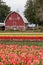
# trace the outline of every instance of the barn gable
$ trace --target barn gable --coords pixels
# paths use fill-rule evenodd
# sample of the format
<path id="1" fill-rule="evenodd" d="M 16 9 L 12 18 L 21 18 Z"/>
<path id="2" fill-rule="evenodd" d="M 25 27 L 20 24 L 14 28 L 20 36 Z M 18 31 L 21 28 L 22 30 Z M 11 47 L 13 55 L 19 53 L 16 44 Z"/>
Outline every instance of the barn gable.
<path id="1" fill-rule="evenodd" d="M 6 17 L 5 24 L 5 30 L 11 29 L 15 30 L 20 29 L 18 30 L 22 29 L 26 29 L 25 25 L 26 21 L 28 23 L 26 19 L 24 18 L 22 18 L 24 17 L 19 14 L 15 12 L 13 12 L 11 13 Z M 24 20 L 25 20 L 25 21 L 24 22 Z"/>

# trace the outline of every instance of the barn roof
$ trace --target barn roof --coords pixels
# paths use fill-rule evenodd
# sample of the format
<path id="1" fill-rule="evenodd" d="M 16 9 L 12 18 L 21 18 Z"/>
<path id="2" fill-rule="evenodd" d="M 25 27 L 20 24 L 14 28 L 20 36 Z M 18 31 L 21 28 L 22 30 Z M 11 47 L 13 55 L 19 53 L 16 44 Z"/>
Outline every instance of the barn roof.
<path id="1" fill-rule="evenodd" d="M 17 12 L 14 11 L 14 12 L 9 13 L 5 20 L 6 21 L 9 15 L 13 13 L 18 13 L 16 14 L 20 15 L 24 22 L 25 23 L 29 23 L 25 17 L 21 14 Z"/>
<path id="2" fill-rule="evenodd" d="M 25 15 L 23 15 L 19 13 L 18 13 L 22 18 L 24 22 L 25 23 L 29 23 L 27 19 L 25 19 L 27 18 L 23 16 Z"/>

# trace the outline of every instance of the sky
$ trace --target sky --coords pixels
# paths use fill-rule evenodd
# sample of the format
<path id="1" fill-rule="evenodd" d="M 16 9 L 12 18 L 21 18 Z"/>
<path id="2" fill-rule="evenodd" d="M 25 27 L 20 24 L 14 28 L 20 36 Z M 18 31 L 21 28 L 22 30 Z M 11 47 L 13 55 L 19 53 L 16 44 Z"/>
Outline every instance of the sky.
<path id="1" fill-rule="evenodd" d="M 23 13 L 25 9 L 25 7 L 24 7 L 26 3 L 27 0 L 4 0 L 2 1 L 6 2 L 6 3 L 10 8 L 11 6 L 11 10 L 14 11 L 20 11 L 18 12 Z"/>

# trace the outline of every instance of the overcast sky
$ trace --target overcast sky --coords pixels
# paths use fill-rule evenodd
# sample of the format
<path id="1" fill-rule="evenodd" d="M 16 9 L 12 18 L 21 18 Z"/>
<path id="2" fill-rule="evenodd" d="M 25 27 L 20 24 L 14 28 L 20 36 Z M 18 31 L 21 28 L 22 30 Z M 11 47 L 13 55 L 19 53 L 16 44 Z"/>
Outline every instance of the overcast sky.
<path id="1" fill-rule="evenodd" d="M 20 13 L 24 13 L 23 12 L 25 8 L 24 7 L 26 3 L 27 0 L 2 0 L 5 1 L 8 6 L 10 6 L 12 11 L 17 11 L 17 9 Z"/>

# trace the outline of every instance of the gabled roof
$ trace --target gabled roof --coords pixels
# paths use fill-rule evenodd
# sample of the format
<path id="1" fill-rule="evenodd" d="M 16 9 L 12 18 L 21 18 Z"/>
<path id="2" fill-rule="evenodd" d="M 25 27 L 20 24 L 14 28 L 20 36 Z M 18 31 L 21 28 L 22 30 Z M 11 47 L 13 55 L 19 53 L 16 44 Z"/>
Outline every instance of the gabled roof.
<path id="1" fill-rule="evenodd" d="M 13 13 L 18 13 L 16 14 L 20 15 L 24 22 L 25 23 L 29 23 L 25 17 L 21 14 L 17 12 L 14 11 L 14 12 L 9 13 L 5 20 L 6 21 L 9 15 Z"/>
<path id="2" fill-rule="evenodd" d="M 25 15 L 23 15 L 19 13 L 18 13 L 22 18 L 24 22 L 25 23 L 29 23 L 27 19 L 25 19 L 27 18 L 23 16 Z"/>

